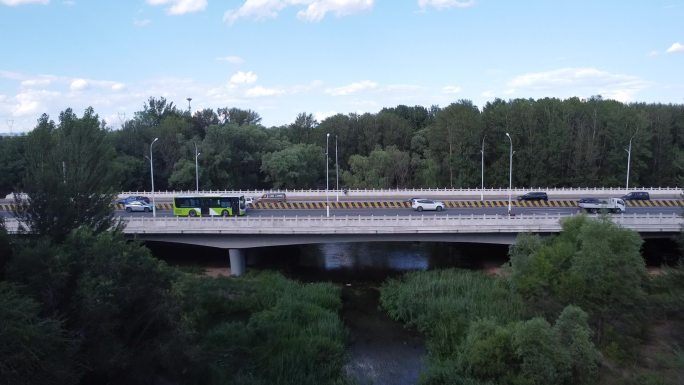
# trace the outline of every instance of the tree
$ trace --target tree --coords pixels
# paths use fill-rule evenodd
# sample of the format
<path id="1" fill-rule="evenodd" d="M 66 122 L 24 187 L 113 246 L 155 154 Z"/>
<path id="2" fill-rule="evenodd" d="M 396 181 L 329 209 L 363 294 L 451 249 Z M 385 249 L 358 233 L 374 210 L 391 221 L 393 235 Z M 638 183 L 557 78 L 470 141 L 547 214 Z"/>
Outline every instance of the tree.
<path id="1" fill-rule="evenodd" d="M 562 232 L 555 238 L 542 242 L 525 241 L 522 250 L 511 253 L 512 273 L 513 284 L 533 308 L 549 317 L 555 317 L 562 308 L 571 304 L 579 306 L 589 314 L 590 321 L 596 332 L 596 339 L 603 347 L 612 343 L 627 352 L 640 333 L 645 318 L 644 309 L 645 292 L 643 287 L 646 276 L 645 264 L 640 254 L 642 240 L 636 232 L 618 227 L 606 218 L 592 220 L 584 216 L 565 219 L 562 224 Z"/>
<path id="2" fill-rule="evenodd" d="M 257 112 L 250 110 L 244 110 L 236 108 L 229 108 L 231 109 L 225 108 L 219 108 L 217 111 L 218 119 L 221 124 L 235 124 L 239 126 L 248 125 L 258 125 L 262 119 Z"/>
<path id="3" fill-rule="evenodd" d="M 62 326 L 61 322 L 54 319 L 41 317 L 39 304 L 27 296 L 21 294 L 21 289 L 15 285 L 0 281 L 0 384 L 4 385 L 63 384 L 77 384 L 80 377 L 78 366 L 74 359 L 74 355 L 78 342 L 69 336 Z"/>
<path id="4" fill-rule="evenodd" d="M 266 174 L 266 181 L 271 183 L 277 189 L 316 188 L 320 186 L 321 182 L 324 178 L 325 164 L 325 151 L 321 147 L 311 144 L 296 144 L 280 151 L 264 154 L 262 162 L 261 171 Z"/>
<path id="5" fill-rule="evenodd" d="M 17 217 L 27 230 L 34 234 L 47 235 L 57 240 L 63 239 L 70 231 L 81 226 L 86 226 L 96 231 L 103 231 L 111 228 L 114 224 L 112 203 L 117 185 L 115 177 L 111 172 L 114 151 L 107 137 L 107 132 L 100 123 L 92 108 L 88 108 L 80 119 L 69 108 L 60 114 L 58 127 L 45 114 L 41 117 L 37 126 L 27 137 L 26 166 L 26 176 L 24 180 L 24 192 L 28 194 L 28 199 L 16 199 L 17 207 Z"/>
<path id="6" fill-rule="evenodd" d="M 8 279 L 23 285 L 24 291 L 39 300 L 42 315 L 63 319 L 63 327 L 71 334 L 79 337 L 79 344 L 74 358 L 84 369 L 82 383 L 113 383 L 142 384 L 181 378 L 187 364 L 185 352 L 187 338 L 179 326 L 180 318 L 179 310 L 171 296 L 175 273 L 162 262 L 152 257 L 147 249 L 136 243 L 127 241 L 120 233 L 110 232 L 95 234 L 89 229 L 81 228 L 71 233 L 59 245 L 45 238 L 17 246 L 16 255 L 8 266 Z"/>
<path id="7" fill-rule="evenodd" d="M 0 136 L 0 198 L 4 198 L 8 194 L 14 191 L 21 192 L 21 185 L 22 173 L 25 168 L 24 158 L 26 136 L 12 137 L 6 137 Z"/>

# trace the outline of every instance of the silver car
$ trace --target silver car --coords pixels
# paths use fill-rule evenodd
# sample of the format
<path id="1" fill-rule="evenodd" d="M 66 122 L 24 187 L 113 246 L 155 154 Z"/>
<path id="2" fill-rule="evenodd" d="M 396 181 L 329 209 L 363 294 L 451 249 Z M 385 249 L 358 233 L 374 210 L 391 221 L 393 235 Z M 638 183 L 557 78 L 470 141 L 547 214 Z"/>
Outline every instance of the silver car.
<path id="1" fill-rule="evenodd" d="M 130 202 L 126 203 L 124 207 L 126 212 L 151 212 L 153 208 L 152 204 L 144 202 L 145 201 L 132 201 L 134 202 Z"/>
<path id="2" fill-rule="evenodd" d="M 412 208 L 420 212 L 426 210 L 430 210 L 441 211 L 445 209 L 445 204 L 440 201 L 436 201 L 428 199 L 418 199 L 412 201 Z"/>

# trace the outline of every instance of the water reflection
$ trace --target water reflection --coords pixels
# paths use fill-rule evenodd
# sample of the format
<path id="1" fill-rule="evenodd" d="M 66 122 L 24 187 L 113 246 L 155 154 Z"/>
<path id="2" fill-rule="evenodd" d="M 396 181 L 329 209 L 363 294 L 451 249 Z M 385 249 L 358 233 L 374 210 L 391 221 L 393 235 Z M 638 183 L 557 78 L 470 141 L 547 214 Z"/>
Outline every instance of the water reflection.
<path id="1" fill-rule="evenodd" d="M 379 242 L 367 243 L 335 243 L 254 249 L 248 252 L 248 266 L 255 269 L 277 269 L 289 275 L 306 281 L 313 280 L 328 280 L 383 281 L 386 277 L 396 275 L 407 271 L 454 267 L 478 269 L 501 265 L 507 261 L 507 246 L 503 245 L 428 243 L 410 242 Z"/>

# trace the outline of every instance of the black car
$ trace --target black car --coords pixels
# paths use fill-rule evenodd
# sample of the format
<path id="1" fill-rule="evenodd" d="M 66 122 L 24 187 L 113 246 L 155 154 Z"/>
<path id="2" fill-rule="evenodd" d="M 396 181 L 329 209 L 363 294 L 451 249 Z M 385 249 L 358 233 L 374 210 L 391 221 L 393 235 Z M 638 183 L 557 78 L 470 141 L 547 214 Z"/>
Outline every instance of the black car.
<path id="1" fill-rule="evenodd" d="M 521 196 L 516 197 L 520 201 L 539 201 L 543 200 L 544 201 L 548 201 L 548 197 L 546 192 L 529 192 Z"/>
<path id="2" fill-rule="evenodd" d="M 638 191 L 634 192 L 630 192 L 622 197 L 623 200 L 650 200 L 650 196 L 648 192 L 642 191 Z"/>

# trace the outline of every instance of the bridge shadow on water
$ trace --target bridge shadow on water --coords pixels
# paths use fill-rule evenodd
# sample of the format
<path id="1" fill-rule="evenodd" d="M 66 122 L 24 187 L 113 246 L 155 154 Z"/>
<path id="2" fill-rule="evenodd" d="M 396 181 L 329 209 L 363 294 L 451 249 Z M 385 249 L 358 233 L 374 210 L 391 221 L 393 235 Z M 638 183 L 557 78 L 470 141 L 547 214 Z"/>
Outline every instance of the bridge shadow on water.
<path id="1" fill-rule="evenodd" d="M 314 245 L 268 247 L 246 250 L 247 270 L 276 270 L 290 278 L 305 282 L 333 282 L 342 288 L 343 311 L 341 315 L 349 331 L 348 351 L 349 361 L 345 369 L 348 374 L 357 379 L 357 384 L 415 384 L 425 363 L 426 353 L 422 337 L 417 333 L 393 321 L 379 309 L 379 288 L 386 279 L 397 277 L 409 271 L 450 268 L 462 268 L 475 270 L 494 271 L 508 262 L 508 246 L 487 244 L 396 242 L 379 242 L 375 243 L 334 243 Z M 202 268 L 227 268 L 229 263 L 228 251 L 204 247 L 149 242 L 147 246 L 151 249 L 154 255 L 172 264 L 194 266 Z M 679 254 L 676 243 L 671 240 L 653 240 L 646 240 L 641 250 L 649 267 L 675 263 Z"/>

